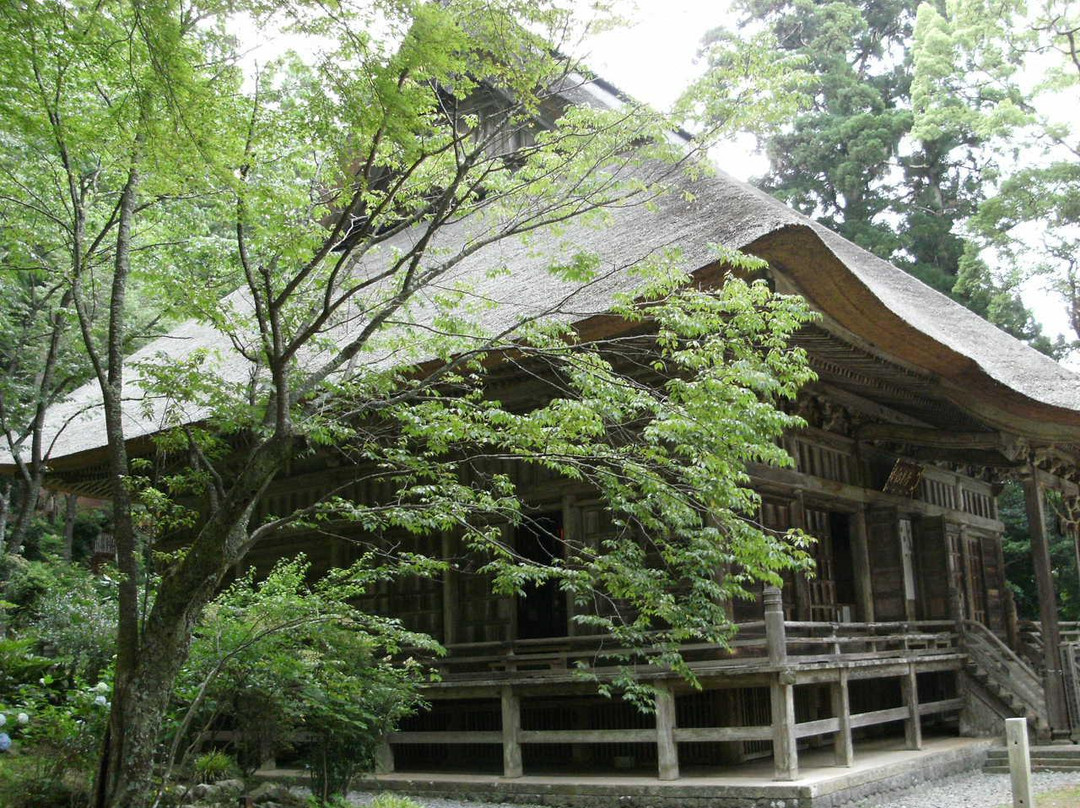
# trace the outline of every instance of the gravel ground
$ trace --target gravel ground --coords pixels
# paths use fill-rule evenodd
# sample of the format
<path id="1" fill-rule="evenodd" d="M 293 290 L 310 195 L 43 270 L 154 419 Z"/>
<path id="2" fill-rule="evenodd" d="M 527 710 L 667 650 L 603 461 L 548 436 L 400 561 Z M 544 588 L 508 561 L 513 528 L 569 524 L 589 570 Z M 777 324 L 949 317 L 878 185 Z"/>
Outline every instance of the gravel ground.
<path id="1" fill-rule="evenodd" d="M 505 803 L 489 803 L 460 800 L 453 800 L 435 797 L 411 796 L 417 803 L 428 808 L 493 808 L 498 805 L 502 808 L 524 808 L 517 805 L 511 806 Z M 375 795 L 365 792 L 350 792 L 349 797 L 349 802 L 357 806 L 367 806 L 372 800 Z"/>
<path id="2" fill-rule="evenodd" d="M 929 786 L 916 789 L 902 796 L 891 796 L 886 803 L 871 799 L 860 804 L 858 808 L 993 808 L 1011 804 L 1011 792 L 1008 774 L 984 774 L 980 772 L 973 772 Z M 1055 790 L 1072 785 L 1080 785 L 1080 772 L 1041 772 L 1032 774 L 1035 793 Z M 486 808 L 494 804 L 436 798 L 419 797 L 415 800 L 426 808 Z M 364 792 L 354 792 L 349 795 L 350 802 L 357 806 L 367 806 L 374 796 Z"/>
<path id="3" fill-rule="evenodd" d="M 939 782 L 934 785 L 915 789 L 902 796 L 889 796 L 887 803 L 872 800 L 861 803 L 859 808 L 995 808 L 1002 805 L 1011 805 L 1012 794 L 1008 774 L 985 774 L 981 772 L 974 772 Z M 1080 784 L 1080 772 L 1038 772 L 1032 774 L 1034 791 L 1038 793 Z"/>

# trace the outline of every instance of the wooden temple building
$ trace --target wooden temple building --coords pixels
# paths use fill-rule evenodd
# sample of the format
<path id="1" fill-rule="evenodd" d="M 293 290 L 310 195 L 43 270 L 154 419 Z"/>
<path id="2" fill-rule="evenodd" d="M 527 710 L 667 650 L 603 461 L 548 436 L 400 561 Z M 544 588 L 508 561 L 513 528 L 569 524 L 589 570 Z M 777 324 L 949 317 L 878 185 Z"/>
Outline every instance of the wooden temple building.
<path id="1" fill-rule="evenodd" d="M 692 181 L 692 194 L 669 193 L 649 209 L 615 210 L 604 227 L 574 232 L 575 247 L 597 253 L 604 266 L 630 266 L 636 258 L 674 244 L 701 278 L 717 270 L 712 243 L 765 258 L 776 289 L 803 295 L 822 316 L 796 337 L 819 377 L 796 402 L 809 427 L 786 437 L 794 469 L 749 468 L 762 501 L 761 522 L 771 528 L 801 527 L 814 536 L 817 573 L 731 607 L 740 629 L 730 649 L 701 645 L 685 649 L 702 689 L 662 670 L 643 669 L 640 675 L 656 686 L 656 710 L 651 715 L 604 697 L 574 674 L 576 663 L 593 659 L 612 642 L 589 634 L 573 620 L 574 602 L 555 588 L 537 588 L 526 599 L 494 595 L 451 534 L 417 539 L 417 550 L 453 560 L 453 569 L 440 579 L 403 580 L 370 595 L 367 605 L 443 642 L 442 680 L 426 689 L 431 706 L 387 739 L 382 767 L 405 771 L 495 772 L 509 778 L 542 771 L 646 772 L 667 781 L 694 767 L 731 767 L 771 755 L 776 779 L 795 779 L 803 749 L 831 746 L 838 766 L 850 765 L 862 739 L 891 736 L 909 748 L 920 748 L 925 733 L 998 734 L 1002 717 L 1024 715 L 1040 737 L 1065 736 L 1078 725 L 1075 677 L 1061 646 L 1053 576 L 1048 551 L 1046 490 L 1058 492 L 1069 506 L 1080 492 L 1080 378 L 922 283 L 747 185 L 719 173 Z M 531 529 L 508 530 L 507 539 L 529 558 L 557 554 L 559 540 L 597 541 L 611 527 L 605 504 L 587 487 L 507 464 L 535 513 Z M 1006 580 L 996 496 L 1008 480 L 1025 486 L 1040 604 L 1042 657 L 1026 658 Z M 461 271 L 482 279 L 485 295 L 513 308 L 541 305 L 565 291 L 542 268 L 568 239 L 539 234 L 528 247 L 504 247 L 498 259 L 512 270 L 507 277 L 484 276 L 485 253 L 466 260 Z M 102 431 L 75 422 L 55 443 L 50 468 L 64 487 L 100 494 Z M 341 470 L 312 460 L 296 466 L 270 493 L 265 508 L 275 514 L 313 502 Z M 623 281 L 617 273 L 587 290 L 567 308 L 578 323 L 602 316 Z M 347 564 L 357 551 L 345 540 L 312 539 L 301 546 L 317 566 Z M 169 350 L 190 351 L 219 339 L 206 326 L 188 325 Z M 259 564 L 298 548 L 296 536 L 255 548 L 249 563 Z M 133 411 L 129 428 L 136 444 L 160 426 Z M 94 393 L 83 389 L 63 408 L 82 408 Z M 508 377 L 498 396 L 512 395 L 516 381 Z M 588 90 L 602 101 L 609 90 L 599 83 Z"/>

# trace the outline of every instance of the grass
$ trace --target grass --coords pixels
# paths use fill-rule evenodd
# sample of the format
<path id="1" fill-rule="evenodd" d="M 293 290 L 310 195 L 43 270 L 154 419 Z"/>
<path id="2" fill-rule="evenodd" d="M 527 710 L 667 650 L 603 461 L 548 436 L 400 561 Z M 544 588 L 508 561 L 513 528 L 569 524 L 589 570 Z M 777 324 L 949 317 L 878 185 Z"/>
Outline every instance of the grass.
<path id="1" fill-rule="evenodd" d="M 1077 808 L 1080 804 L 1080 786 L 1071 786 L 1063 789 L 1039 793 L 1035 795 L 1035 808 Z M 1012 808 L 1012 801 L 1003 804 L 998 808 Z"/>

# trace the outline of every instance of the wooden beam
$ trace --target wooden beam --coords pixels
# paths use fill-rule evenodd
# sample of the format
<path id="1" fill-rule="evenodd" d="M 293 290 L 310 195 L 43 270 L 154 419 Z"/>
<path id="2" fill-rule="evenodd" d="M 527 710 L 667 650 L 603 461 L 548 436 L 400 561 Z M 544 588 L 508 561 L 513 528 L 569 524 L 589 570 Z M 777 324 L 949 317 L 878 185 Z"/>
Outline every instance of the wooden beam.
<path id="1" fill-rule="evenodd" d="M 857 728 L 904 720 L 909 716 L 908 707 L 904 707 L 892 708 L 855 714 L 851 718 L 851 724 L 852 728 Z"/>
<path id="2" fill-rule="evenodd" d="M 673 733 L 674 739 L 678 742 L 732 742 L 772 740 L 772 728 L 768 726 L 750 726 L 748 727 L 712 727 L 690 728 L 676 728 Z"/>
<path id="3" fill-rule="evenodd" d="M 658 761 L 658 775 L 660 780 L 677 780 L 679 776 L 679 764 L 677 746 L 674 735 L 676 720 L 675 698 L 671 688 L 664 683 L 657 686 L 655 701 L 656 738 Z"/>
<path id="4" fill-rule="evenodd" d="M 820 735 L 837 733 L 839 727 L 839 723 L 836 717 L 831 717 L 798 723 L 795 728 L 795 734 L 798 739 Z"/>
<path id="5" fill-rule="evenodd" d="M 833 713 L 838 722 L 838 728 L 834 738 L 834 744 L 835 766 L 849 767 L 853 765 L 854 758 L 851 728 L 851 718 L 847 670 L 841 669 L 838 673 L 838 680 L 830 684 L 830 690 Z"/>
<path id="6" fill-rule="evenodd" d="M 803 490 L 814 502 L 835 503 L 848 510 L 855 504 L 860 503 L 884 507 L 896 507 L 908 512 L 931 516 L 945 516 L 958 523 L 964 523 L 983 530 L 1000 533 L 1004 528 L 1003 523 L 996 519 L 989 519 L 956 509 L 944 507 L 909 498 L 816 477 L 789 469 L 782 469 L 752 463 L 747 466 L 754 487 L 789 492 L 795 489 Z"/>
<path id="7" fill-rule="evenodd" d="M 1014 460 L 1027 448 L 1027 441 L 997 432 L 957 432 L 899 424 L 877 423 L 869 423 L 862 426 L 857 430 L 856 436 L 859 441 L 888 441 L 924 447 L 958 450 L 987 450 L 1000 452 L 1005 459 Z"/>
<path id="8" fill-rule="evenodd" d="M 606 743 L 654 743 L 658 734 L 652 729 L 626 729 L 592 730 L 577 729 L 573 730 L 523 730 L 518 733 L 519 744 L 556 744 L 560 745 Z"/>
<path id="9" fill-rule="evenodd" d="M 501 742 L 503 737 L 502 733 L 497 731 L 407 731 L 390 733 L 386 738 L 390 744 L 496 744 Z"/>
<path id="10" fill-rule="evenodd" d="M 1041 469 L 1036 469 L 1038 480 L 1044 490 L 1056 490 L 1061 492 L 1067 496 L 1075 496 L 1080 495 L 1080 487 L 1076 483 Z"/>
<path id="11" fill-rule="evenodd" d="M 501 705 L 502 723 L 501 738 L 503 750 L 503 776 L 507 778 L 515 778 L 523 776 L 523 767 L 520 740 L 520 699 L 508 685 L 501 689 Z"/>

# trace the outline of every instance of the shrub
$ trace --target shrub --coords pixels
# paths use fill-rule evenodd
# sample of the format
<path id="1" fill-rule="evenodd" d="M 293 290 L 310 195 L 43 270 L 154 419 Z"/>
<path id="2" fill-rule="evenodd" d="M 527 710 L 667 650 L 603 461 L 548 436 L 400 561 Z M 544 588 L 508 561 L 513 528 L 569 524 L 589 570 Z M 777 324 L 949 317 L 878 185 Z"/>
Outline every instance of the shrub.
<path id="1" fill-rule="evenodd" d="M 418 802 L 409 797 L 388 792 L 384 792 L 377 795 L 371 802 L 370 808 L 423 808 Z"/>
<path id="2" fill-rule="evenodd" d="M 214 750 L 198 756 L 194 761 L 193 768 L 197 781 L 205 783 L 214 783 L 236 776 L 239 772 L 236 762 L 231 756 L 219 750 Z"/>
<path id="3" fill-rule="evenodd" d="M 14 742 L 0 777 L 0 804 L 12 808 L 69 808 L 89 804 L 94 770 L 108 714 L 108 705 L 99 689 L 82 687 L 63 692 L 51 691 L 47 684 L 35 688 L 24 688 L 25 700 L 15 707 L 0 709 Z M 25 724 L 20 719 L 20 714 L 26 716 Z"/>
<path id="4" fill-rule="evenodd" d="M 171 759 L 198 753 L 202 735 L 213 727 L 235 729 L 240 737 L 232 751 L 245 773 L 254 770 L 267 756 L 289 750 L 299 735 L 312 739 L 302 750 L 312 777 L 313 793 L 323 803 L 346 792 L 357 772 L 371 768 L 378 739 L 419 705 L 416 687 L 426 674 L 423 665 L 394 658 L 404 646 L 438 649 L 429 637 L 408 632 L 396 621 L 364 614 L 350 604 L 367 585 L 392 573 L 358 567 L 336 571 L 314 584 L 307 583 L 308 563 L 300 558 L 279 563 L 261 583 L 251 574 L 235 582 L 208 607 L 196 634 L 189 660 L 180 677 L 170 730 Z"/>
<path id="5" fill-rule="evenodd" d="M 98 580 L 83 568 L 11 557 L 6 564 L 8 579 L 3 583 L 4 629 L 10 634 L 0 641 L 0 714 L 13 743 L 11 751 L 5 755 L 0 785 L 0 806 L 23 807 L 77 806 L 89 803 L 91 783 L 108 713 L 108 684 L 104 682 L 113 654 L 115 615 L 115 585 L 106 580 Z M 16 720 L 21 713 L 29 718 L 25 725 Z"/>

